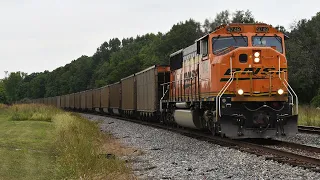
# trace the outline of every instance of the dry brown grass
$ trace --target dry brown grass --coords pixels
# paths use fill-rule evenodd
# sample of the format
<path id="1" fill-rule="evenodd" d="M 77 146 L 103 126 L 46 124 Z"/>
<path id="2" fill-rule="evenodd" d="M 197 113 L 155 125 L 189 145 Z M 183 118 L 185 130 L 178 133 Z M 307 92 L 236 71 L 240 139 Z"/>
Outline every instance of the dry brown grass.
<path id="1" fill-rule="evenodd" d="M 116 139 L 109 134 L 108 133 L 105 137 L 101 151 L 105 153 L 117 155 L 115 156 L 138 156 L 143 154 L 143 151 L 140 150 L 135 148 L 125 146 L 120 143 L 118 139 Z"/>
<path id="2" fill-rule="evenodd" d="M 7 105 L 3 104 L 0 103 L 0 109 L 4 109 L 8 107 Z"/>
<path id="3" fill-rule="evenodd" d="M 130 158 L 141 155 L 144 153 L 142 151 L 134 148 L 125 146 L 121 144 L 118 140 L 109 134 L 104 134 L 101 140 L 101 145 L 99 150 L 99 154 L 104 156 L 106 155 L 113 156 L 113 154 L 115 158 L 120 158 L 124 156 Z M 128 171 L 121 173 L 122 172 L 117 172 L 111 173 L 106 176 L 101 175 L 93 177 L 93 179 L 107 179 L 128 180 L 135 180 L 137 179 L 134 174 L 130 171 Z M 131 165 L 128 161 L 126 165 L 129 169 L 131 169 Z"/>

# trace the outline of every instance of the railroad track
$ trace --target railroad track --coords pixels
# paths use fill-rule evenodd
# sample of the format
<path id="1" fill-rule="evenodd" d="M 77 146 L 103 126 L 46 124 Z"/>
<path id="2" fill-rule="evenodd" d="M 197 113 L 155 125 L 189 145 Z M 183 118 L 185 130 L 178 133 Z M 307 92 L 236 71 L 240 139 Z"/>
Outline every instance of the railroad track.
<path id="1" fill-rule="evenodd" d="M 298 131 L 301 132 L 315 134 L 319 134 L 320 136 L 320 127 L 308 126 L 298 126 Z"/>
<path id="2" fill-rule="evenodd" d="M 289 164 L 293 166 L 297 166 L 317 172 L 320 172 L 320 148 L 313 147 L 300 144 L 297 144 L 288 142 L 269 139 L 262 139 L 240 140 L 234 140 L 211 135 L 211 133 L 205 133 L 200 131 L 174 127 L 164 125 L 159 123 L 149 122 L 115 116 L 103 115 L 105 116 L 136 123 L 153 127 L 167 130 L 185 135 L 194 138 L 223 146 L 228 147 L 239 150 L 245 152 L 265 157 L 266 160 L 273 160 L 278 162 L 283 163 Z"/>

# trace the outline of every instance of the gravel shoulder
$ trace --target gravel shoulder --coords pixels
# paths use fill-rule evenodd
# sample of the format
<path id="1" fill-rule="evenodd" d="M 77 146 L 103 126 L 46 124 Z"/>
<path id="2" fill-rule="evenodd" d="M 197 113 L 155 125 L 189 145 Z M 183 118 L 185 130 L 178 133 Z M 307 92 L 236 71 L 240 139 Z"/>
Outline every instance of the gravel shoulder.
<path id="1" fill-rule="evenodd" d="M 319 147 L 320 149 L 320 136 L 315 134 L 299 133 L 295 136 L 289 137 L 281 137 L 275 138 L 282 141 L 294 142 L 295 143 L 302 144 L 310 146 Z"/>
<path id="2" fill-rule="evenodd" d="M 320 179 L 320 173 L 311 172 L 300 168 L 278 163 L 273 161 L 265 161 L 263 157 L 241 152 L 236 150 L 188 137 L 172 132 L 116 119 L 107 117 L 84 114 L 80 114 L 90 120 L 96 121 L 100 121 L 101 130 L 110 133 L 121 141 L 124 145 L 139 149 L 144 152 L 130 160 L 133 164 L 133 169 L 136 176 L 140 179 Z"/>

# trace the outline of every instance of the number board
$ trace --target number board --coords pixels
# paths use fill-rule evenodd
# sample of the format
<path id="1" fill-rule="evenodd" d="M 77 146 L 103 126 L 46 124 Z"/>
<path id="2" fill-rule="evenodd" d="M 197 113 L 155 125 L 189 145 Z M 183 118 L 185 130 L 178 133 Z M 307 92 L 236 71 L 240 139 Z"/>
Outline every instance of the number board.
<path id="1" fill-rule="evenodd" d="M 269 27 L 257 27 L 256 30 L 256 32 L 269 32 Z"/>
<path id="2" fill-rule="evenodd" d="M 241 27 L 227 27 L 227 32 L 231 33 L 236 32 L 241 32 L 242 31 Z"/>

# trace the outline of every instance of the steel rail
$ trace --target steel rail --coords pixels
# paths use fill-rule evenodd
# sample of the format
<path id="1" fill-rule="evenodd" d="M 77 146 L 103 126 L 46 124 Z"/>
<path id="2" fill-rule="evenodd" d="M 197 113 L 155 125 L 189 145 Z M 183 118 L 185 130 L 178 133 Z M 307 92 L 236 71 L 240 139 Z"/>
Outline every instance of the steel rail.
<path id="1" fill-rule="evenodd" d="M 310 126 L 298 126 L 298 131 L 300 132 L 314 134 L 319 134 L 320 136 L 320 127 Z"/>

